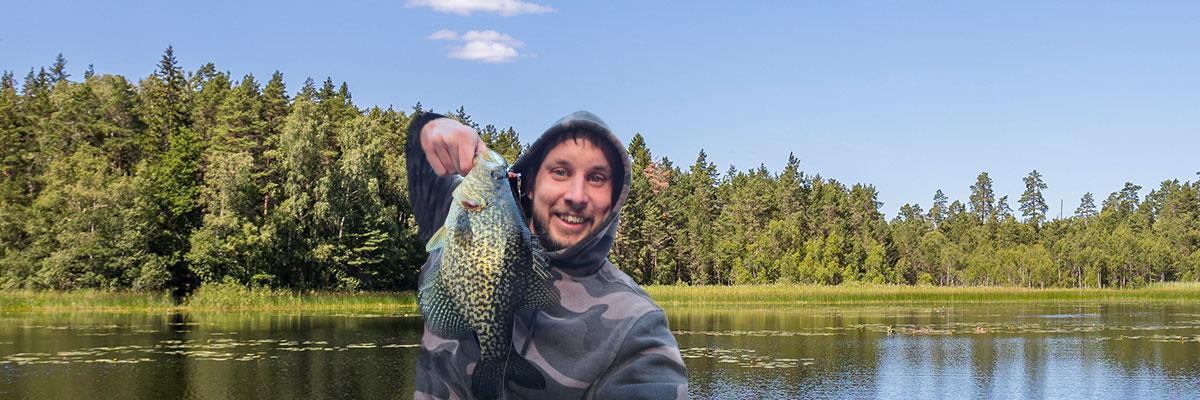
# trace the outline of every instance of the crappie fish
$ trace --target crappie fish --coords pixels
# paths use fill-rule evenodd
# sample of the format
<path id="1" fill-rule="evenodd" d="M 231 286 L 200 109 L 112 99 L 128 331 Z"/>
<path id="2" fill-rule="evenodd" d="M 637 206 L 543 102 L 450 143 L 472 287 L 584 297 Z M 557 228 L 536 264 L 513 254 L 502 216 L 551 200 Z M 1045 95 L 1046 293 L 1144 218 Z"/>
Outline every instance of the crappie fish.
<path id="1" fill-rule="evenodd" d="M 508 377 L 525 387 L 542 388 L 546 384 L 540 372 L 512 349 L 513 314 L 519 309 L 542 309 L 559 303 L 559 298 L 538 242 L 531 233 L 515 200 L 508 178 L 508 164 L 497 152 L 488 151 L 475 156 L 475 165 L 454 190 L 449 211 L 444 224 L 432 237 L 425 248 L 431 253 L 441 248 L 441 266 L 426 279 L 419 291 L 419 306 L 427 327 L 440 336 L 455 338 L 468 338 L 473 334 L 480 346 L 480 359 L 471 374 L 472 396 L 485 399 L 499 398 L 504 391 Z"/>

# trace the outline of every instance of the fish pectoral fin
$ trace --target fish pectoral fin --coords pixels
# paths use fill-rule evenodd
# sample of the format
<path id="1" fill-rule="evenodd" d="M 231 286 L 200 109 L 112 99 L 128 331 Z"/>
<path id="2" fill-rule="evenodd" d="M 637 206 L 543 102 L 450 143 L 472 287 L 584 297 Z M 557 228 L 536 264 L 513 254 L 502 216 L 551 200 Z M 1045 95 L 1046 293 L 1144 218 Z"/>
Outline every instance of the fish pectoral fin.
<path id="1" fill-rule="evenodd" d="M 431 252 L 437 249 L 443 248 L 447 242 L 449 233 L 445 226 L 442 226 L 433 234 L 427 243 L 425 248 L 427 252 Z"/>
<path id="2" fill-rule="evenodd" d="M 470 326 L 465 317 L 454 305 L 450 297 L 438 280 L 439 276 L 433 276 L 429 278 L 434 283 L 419 292 L 418 305 L 426 326 L 431 331 L 440 336 L 448 338 L 462 338 L 471 332 Z"/>
<path id="3" fill-rule="evenodd" d="M 448 213 L 446 223 L 433 234 L 426 245 L 426 251 L 431 252 L 436 249 L 444 248 L 449 241 L 453 239 L 451 235 L 457 235 L 457 237 L 466 241 L 472 240 L 471 235 L 470 216 L 466 213 L 459 212 L 454 206 Z M 449 228 L 450 224 L 454 224 L 454 229 L 453 234 Z"/>

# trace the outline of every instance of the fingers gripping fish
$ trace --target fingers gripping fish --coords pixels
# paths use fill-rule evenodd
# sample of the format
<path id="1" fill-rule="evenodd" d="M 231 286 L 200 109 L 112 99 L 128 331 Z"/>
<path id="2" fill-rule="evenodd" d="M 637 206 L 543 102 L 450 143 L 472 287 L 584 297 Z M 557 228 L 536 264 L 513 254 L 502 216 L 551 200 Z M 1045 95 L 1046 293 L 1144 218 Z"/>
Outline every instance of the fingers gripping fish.
<path id="1" fill-rule="evenodd" d="M 455 189 L 444 225 L 432 237 L 425 248 L 431 253 L 441 248 L 441 265 L 419 290 L 419 307 L 427 325 L 433 332 L 445 337 L 464 338 L 474 335 L 480 346 L 480 359 L 471 374 L 471 390 L 474 397 L 484 399 L 499 399 L 509 378 L 526 387 L 544 388 L 544 378 L 531 364 L 513 350 L 512 335 L 514 312 L 522 308 L 542 309 L 559 303 L 559 294 L 555 288 L 540 247 L 528 228 L 512 194 L 507 163 L 499 154 L 491 150 L 476 155 L 474 166 Z"/>

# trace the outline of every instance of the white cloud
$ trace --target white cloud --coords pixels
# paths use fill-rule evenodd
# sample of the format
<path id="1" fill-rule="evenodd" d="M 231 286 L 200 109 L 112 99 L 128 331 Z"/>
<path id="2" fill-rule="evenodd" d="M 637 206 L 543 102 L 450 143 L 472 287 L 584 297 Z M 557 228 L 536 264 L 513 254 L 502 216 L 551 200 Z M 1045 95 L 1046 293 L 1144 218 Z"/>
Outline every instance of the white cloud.
<path id="1" fill-rule="evenodd" d="M 484 31 L 468 31 L 462 35 L 462 40 L 469 42 L 495 42 L 517 47 L 524 46 L 523 42 L 508 35 L 491 30 L 486 30 Z"/>
<path id="2" fill-rule="evenodd" d="M 427 39 L 438 40 L 458 40 L 457 32 L 445 29 L 442 29 L 431 34 Z"/>
<path id="3" fill-rule="evenodd" d="M 491 30 L 477 31 L 468 31 L 460 35 L 454 31 L 443 29 L 431 34 L 428 38 L 434 40 L 462 41 L 462 45 L 452 47 L 449 56 L 453 58 L 488 63 L 498 63 L 509 62 L 520 56 L 517 48 L 525 46 L 523 42 L 508 35 Z"/>
<path id="4" fill-rule="evenodd" d="M 519 0 L 407 0 L 406 7 L 427 7 L 440 12 L 457 14 L 465 16 L 477 12 L 493 13 L 508 17 L 522 14 L 538 14 L 554 12 L 554 8 Z"/>
<path id="5" fill-rule="evenodd" d="M 469 42 L 462 46 L 455 49 L 449 56 L 453 58 L 490 63 L 499 63 L 511 61 L 516 58 L 518 54 L 515 48 L 501 43 L 494 42 L 475 41 L 477 42 Z"/>

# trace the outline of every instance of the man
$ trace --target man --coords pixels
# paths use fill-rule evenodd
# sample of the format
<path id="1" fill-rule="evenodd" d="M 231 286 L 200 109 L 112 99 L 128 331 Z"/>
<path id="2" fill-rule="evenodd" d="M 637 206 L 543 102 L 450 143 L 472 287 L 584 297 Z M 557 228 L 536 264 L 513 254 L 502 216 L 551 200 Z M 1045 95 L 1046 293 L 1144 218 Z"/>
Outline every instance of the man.
<path id="1" fill-rule="evenodd" d="M 628 194 L 631 176 L 629 157 L 622 144 L 598 117 L 583 111 L 567 116 L 549 128 L 511 168 L 521 175 L 520 204 L 531 228 L 547 251 L 555 286 L 561 294 L 560 306 L 514 316 L 513 343 L 516 352 L 536 367 L 546 380 L 543 388 L 531 388 L 507 381 L 507 398 L 673 399 L 686 397 L 686 371 L 663 311 L 627 276 L 606 260 L 617 230 L 619 212 Z M 474 155 L 486 150 L 476 131 L 454 120 L 426 112 L 415 117 L 410 126 L 407 146 L 409 193 L 423 243 L 444 223 L 452 190 L 472 166 Z M 470 398 L 470 373 L 479 357 L 479 344 L 473 339 L 440 338 L 428 329 L 424 331 L 416 373 L 415 399 Z M 438 266 L 440 256 L 432 253 L 421 271 L 421 282 Z"/>

